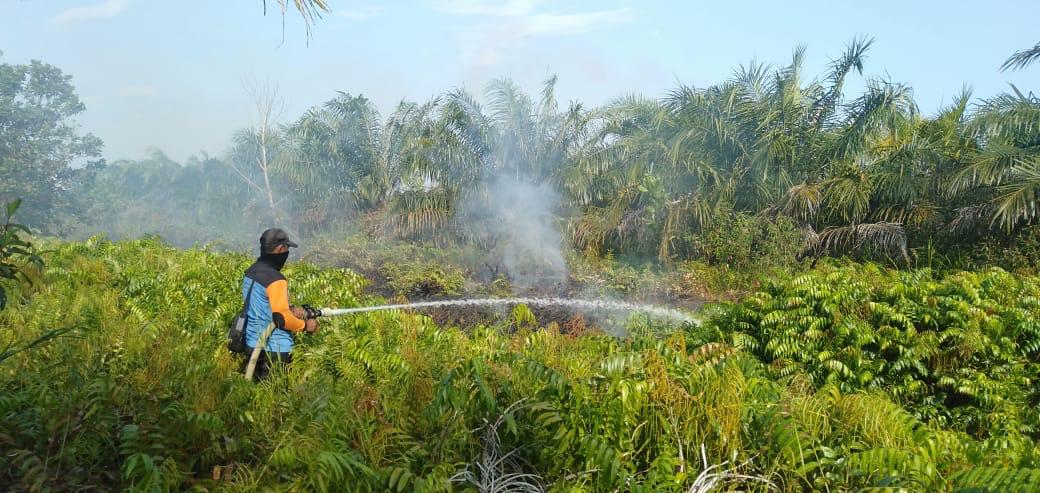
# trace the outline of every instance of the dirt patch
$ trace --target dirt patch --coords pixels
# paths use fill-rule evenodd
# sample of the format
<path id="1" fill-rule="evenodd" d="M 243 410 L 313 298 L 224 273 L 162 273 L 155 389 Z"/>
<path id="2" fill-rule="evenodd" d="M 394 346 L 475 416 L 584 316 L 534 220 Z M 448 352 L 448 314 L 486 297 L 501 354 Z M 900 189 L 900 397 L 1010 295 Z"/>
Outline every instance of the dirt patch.
<path id="1" fill-rule="evenodd" d="M 692 312 L 704 304 L 706 300 L 686 293 L 679 297 L 675 293 L 657 292 L 647 296 L 602 296 L 595 286 L 583 283 L 570 276 L 566 278 L 547 278 L 541 281 L 539 286 L 524 288 L 499 283 L 483 276 L 467 275 L 462 293 L 457 296 L 447 296 L 443 293 L 414 291 L 407 297 L 392 287 L 382 262 L 360 262 L 353 258 L 328 252 L 316 252 L 307 259 L 323 265 L 354 270 L 370 281 L 364 293 L 385 298 L 389 303 L 402 303 L 456 299 L 515 296 L 520 297 L 551 297 L 571 299 L 606 299 L 649 304 Z M 541 328 L 555 323 L 562 333 L 577 334 L 600 330 L 617 333 L 629 316 L 627 312 L 596 310 L 588 311 L 567 306 L 528 306 Z M 440 326 L 466 328 L 483 325 L 514 328 L 511 319 L 512 306 L 449 306 L 423 309 L 422 313 L 428 315 Z"/>
<path id="2" fill-rule="evenodd" d="M 633 312 L 623 309 L 586 308 L 581 306 L 532 304 L 528 304 L 527 307 L 538 327 L 557 326 L 562 333 L 577 334 L 593 331 L 599 331 L 616 334 L 623 334 L 628 323 L 632 321 Z M 514 320 L 514 305 L 498 304 L 500 305 L 455 305 L 422 308 L 416 311 L 430 317 L 441 326 L 449 327 L 468 328 L 478 325 L 493 326 L 507 330 L 514 330 L 528 325 L 530 321 Z M 394 298 L 393 303 L 408 303 L 404 298 Z M 655 323 L 668 323 L 667 319 L 655 318 Z M 410 300 L 415 303 L 420 300 Z"/>

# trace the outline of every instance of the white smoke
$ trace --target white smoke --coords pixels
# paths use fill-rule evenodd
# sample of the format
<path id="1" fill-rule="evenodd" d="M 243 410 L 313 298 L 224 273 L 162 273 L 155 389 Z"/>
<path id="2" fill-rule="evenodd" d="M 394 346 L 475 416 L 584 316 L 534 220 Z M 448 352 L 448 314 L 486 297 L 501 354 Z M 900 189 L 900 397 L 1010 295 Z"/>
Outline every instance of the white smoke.
<path id="1" fill-rule="evenodd" d="M 528 288 L 564 281 L 568 272 L 563 252 L 564 242 L 556 217 L 561 199 L 560 195 L 547 183 L 537 184 L 513 177 L 497 176 L 489 181 L 480 192 L 470 194 L 464 202 L 460 213 L 466 218 L 467 230 L 480 238 L 479 243 L 489 249 L 488 254 L 499 259 L 513 285 L 520 288 Z"/>

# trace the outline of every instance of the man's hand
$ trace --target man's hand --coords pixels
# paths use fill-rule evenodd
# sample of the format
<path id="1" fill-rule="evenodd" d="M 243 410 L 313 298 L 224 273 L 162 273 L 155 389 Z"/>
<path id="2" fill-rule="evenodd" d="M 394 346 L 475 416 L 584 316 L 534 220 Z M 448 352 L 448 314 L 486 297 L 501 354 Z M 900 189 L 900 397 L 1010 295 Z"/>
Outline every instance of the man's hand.
<path id="1" fill-rule="evenodd" d="M 310 334 L 314 334 L 318 331 L 319 325 L 317 319 L 307 319 L 305 322 L 305 326 L 304 330 Z"/>
<path id="2" fill-rule="evenodd" d="M 300 319 L 304 319 L 306 315 L 305 311 L 302 307 L 298 306 L 291 306 L 290 308 L 294 316 Z"/>

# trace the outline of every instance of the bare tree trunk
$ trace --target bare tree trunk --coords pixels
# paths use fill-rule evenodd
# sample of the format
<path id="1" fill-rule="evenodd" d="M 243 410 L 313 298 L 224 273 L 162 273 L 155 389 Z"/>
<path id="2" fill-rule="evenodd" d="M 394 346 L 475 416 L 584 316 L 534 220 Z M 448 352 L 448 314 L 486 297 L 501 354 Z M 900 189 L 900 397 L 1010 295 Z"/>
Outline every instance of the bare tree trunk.
<path id="1" fill-rule="evenodd" d="M 231 166 L 241 179 L 259 195 L 267 205 L 271 226 L 278 226 L 289 230 L 290 234 L 295 234 L 285 222 L 287 218 L 281 209 L 284 205 L 279 203 L 274 194 L 271 177 L 275 158 L 272 151 L 275 145 L 273 129 L 284 107 L 278 96 L 277 86 L 265 86 L 258 83 L 244 84 L 247 92 L 252 98 L 254 102 L 256 120 L 249 132 L 249 138 L 247 146 L 253 148 L 247 153 L 252 156 L 251 163 L 247 164 L 241 161 L 230 160 Z M 262 179 L 255 179 L 258 173 Z"/>
<path id="2" fill-rule="evenodd" d="M 281 219 L 279 211 L 275 201 L 270 179 L 271 163 L 269 157 L 269 136 L 272 120 L 277 118 L 277 113 L 281 113 L 281 106 L 277 94 L 277 87 L 271 88 L 266 88 L 256 85 L 251 92 L 255 102 L 257 115 L 259 120 L 255 133 L 257 140 L 258 151 L 257 156 L 257 165 L 263 177 L 264 189 L 273 224 L 279 224 Z"/>

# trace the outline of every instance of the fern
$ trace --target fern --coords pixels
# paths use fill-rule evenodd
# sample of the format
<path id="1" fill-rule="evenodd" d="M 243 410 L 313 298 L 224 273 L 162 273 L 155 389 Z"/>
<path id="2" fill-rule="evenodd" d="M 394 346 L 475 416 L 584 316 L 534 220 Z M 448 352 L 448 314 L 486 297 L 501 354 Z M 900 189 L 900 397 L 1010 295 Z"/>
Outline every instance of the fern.
<path id="1" fill-rule="evenodd" d="M 256 387 L 236 378 L 237 362 L 222 350 L 222 318 L 239 309 L 236 280 L 250 259 L 239 255 L 174 249 L 153 239 L 117 243 L 95 238 L 83 243 L 57 245 L 23 303 L 0 312 L 0 324 L 19 327 L 13 342 L 21 344 L 52 328 L 76 328 L 76 335 L 8 358 L 0 377 L 0 487 L 12 490 L 151 489 L 433 491 L 506 484 L 531 490 L 694 491 L 707 485 L 769 489 L 763 478 L 786 490 L 1002 490 L 1035 483 L 1038 393 L 1035 389 L 1040 282 L 998 271 L 946 275 L 892 272 L 870 266 L 822 267 L 790 281 L 775 281 L 736 303 L 719 306 L 703 326 L 641 332 L 623 339 L 598 334 L 565 335 L 517 312 L 518 332 L 483 326 L 464 331 L 439 327 L 426 316 L 397 312 L 330 319 L 320 335 L 300 342 L 289 370 Z M 353 273 L 292 263 L 293 294 L 319 304 L 361 304 L 363 279 Z M 711 456 L 726 467 L 703 464 Z"/>

